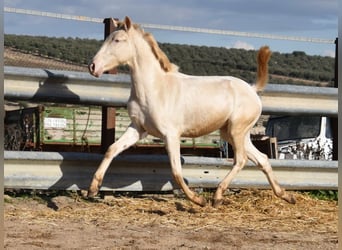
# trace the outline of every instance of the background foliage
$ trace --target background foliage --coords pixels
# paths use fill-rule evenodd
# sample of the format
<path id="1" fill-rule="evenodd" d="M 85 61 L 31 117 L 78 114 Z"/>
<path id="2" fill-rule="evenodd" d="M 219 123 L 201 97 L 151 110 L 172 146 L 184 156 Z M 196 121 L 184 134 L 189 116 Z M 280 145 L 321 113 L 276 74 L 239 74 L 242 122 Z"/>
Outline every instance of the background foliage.
<path id="1" fill-rule="evenodd" d="M 234 49 L 229 49 L 221 47 L 213 47 L 160 43 L 160 47 L 169 57 L 171 61 L 179 66 L 181 72 L 194 75 L 230 75 L 238 77 L 250 82 L 255 82 L 256 73 L 256 51 L 252 50 Z M 269 70 L 271 75 L 270 82 L 273 83 L 299 84 L 332 86 L 334 79 L 334 58 L 328 57 L 306 55 L 303 51 L 296 51 L 284 54 L 278 52 L 274 52 L 271 57 Z M 69 38 L 61 38 L 34 36 L 13 35 L 5 35 L 4 43 L 5 47 L 10 47 L 26 53 L 31 53 L 43 56 L 46 56 L 85 65 L 92 58 L 101 45 L 102 41 L 91 39 Z M 121 71 L 127 71 L 127 68 L 121 68 Z"/>

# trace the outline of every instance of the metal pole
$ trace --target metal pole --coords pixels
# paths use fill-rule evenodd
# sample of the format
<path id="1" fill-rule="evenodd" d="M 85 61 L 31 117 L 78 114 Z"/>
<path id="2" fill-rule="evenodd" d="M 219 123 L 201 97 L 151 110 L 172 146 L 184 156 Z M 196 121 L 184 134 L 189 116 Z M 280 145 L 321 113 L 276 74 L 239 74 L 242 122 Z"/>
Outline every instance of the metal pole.
<path id="1" fill-rule="evenodd" d="M 332 159 L 334 160 L 338 160 L 338 118 L 336 117 L 335 117 L 331 118 L 332 133 L 333 137 L 333 142 Z M 338 88 L 338 38 L 336 38 L 335 43 L 335 67 L 334 86 L 336 88 Z"/>
<path id="2" fill-rule="evenodd" d="M 101 153 L 105 153 L 110 145 L 114 143 L 115 139 L 115 119 L 116 111 L 114 107 L 102 106 L 102 119 L 101 140 Z M 115 27 L 113 18 L 107 18 L 102 22 L 105 24 L 104 29 L 104 39 L 105 39 L 114 31 Z M 113 69 L 105 73 L 112 74 L 117 74 L 117 69 Z"/>

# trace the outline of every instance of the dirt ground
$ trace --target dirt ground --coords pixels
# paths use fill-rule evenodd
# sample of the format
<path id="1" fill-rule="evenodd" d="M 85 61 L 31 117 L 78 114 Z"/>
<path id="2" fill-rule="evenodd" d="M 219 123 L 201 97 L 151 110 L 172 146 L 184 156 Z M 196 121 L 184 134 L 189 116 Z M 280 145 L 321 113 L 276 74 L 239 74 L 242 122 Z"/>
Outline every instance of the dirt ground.
<path id="1" fill-rule="evenodd" d="M 116 195 L 90 202 L 84 199 L 76 193 L 65 193 L 57 195 L 41 194 L 17 197 L 5 195 L 5 249 L 25 250 L 30 249 L 160 249 L 316 249 L 338 249 L 337 223 L 338 218 L 336 201 L 324 201 L 311 198 L 306 194 L 294 193 L 297 200 L 297 205 L 291 205 L 273 196 L 271 190 L 237 190 L 226 195 L 224 204 L 216 209 L 209 205 L 203 208 L 192 204 L 186 199 L 169 194 L 149 194 L 130 196 Z M 203 193 L 208 197 L 213 194 Z"/>

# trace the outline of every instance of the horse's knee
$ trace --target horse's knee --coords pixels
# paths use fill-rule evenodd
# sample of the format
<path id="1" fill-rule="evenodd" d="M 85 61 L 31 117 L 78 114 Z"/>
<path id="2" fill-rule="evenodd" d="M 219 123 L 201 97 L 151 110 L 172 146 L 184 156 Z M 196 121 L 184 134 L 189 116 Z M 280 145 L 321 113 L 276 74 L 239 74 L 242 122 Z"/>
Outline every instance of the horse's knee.
<path id="1" fill-rule="evenodd" d="M 114 154 L 116 150 L 116 145 L 112 144 L 112 145 L 108 147 L 107 151 L 105 153 L 104 158 L 109 159 L 111 159 Z"/>

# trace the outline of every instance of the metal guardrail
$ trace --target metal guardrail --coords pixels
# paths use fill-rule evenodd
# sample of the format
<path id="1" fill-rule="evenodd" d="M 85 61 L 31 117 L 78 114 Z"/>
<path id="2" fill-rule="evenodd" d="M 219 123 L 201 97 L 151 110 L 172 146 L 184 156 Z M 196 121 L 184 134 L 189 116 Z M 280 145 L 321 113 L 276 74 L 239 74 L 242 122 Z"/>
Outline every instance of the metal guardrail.
<path id="1" fill-rule="evenodd" d="M 36 102 L 48 102 L 78 104 L 93 105 L 104 105 L 121 107 L 126 105 L 130 92 L 131 80 L 129 75 L 104 75 L 100 78 L 96 78 L 87 73 L 66 71 L 13 67 L 6 66 L 4 69 L 4 91 L 5 99 L 10 100 L 24 100 Z M 283 85 L 269 84 L 261 94 L 261 98 L 263 105 L 263 114 L 289 114 L 322 115 L 337 117 L 338 111 L 338 88 L 297 86 L 291 85 Z"/>
<path id="2" fill-rule="evenodd" d="M 91 181 L 93 175 L 103 156 L 100 154 L 60 152 L 26 152 L 4 151 L 4 188 L 69 190 L 87 189 Z M 121 155 L 114 159 L 105 176 L 101 190 L 128 191 L 166 191 L 171 190 L 175 187 L 172 178 L 168 157 L 164 155 Z M 287 189 L 300 190 L 323 189 L 336 190 L 338 186 L 338 161 L 276 160 L 270 159 L 273 169 L 281 185 Z M 181 156 L 185 181 L 192 187 L 216 188 L 219 183 L 232 167 L 233 162 L 227 159 L 189 156 Z M 233 181 L 230 187 L 249 188 L 270 188 L 266 177 L 253 163 L 249 162 Z"/>
<path id="3" fill-rule="evenodd" d="M 126 106 L 130 91 L 131 83 L 129 75 L 104 75 L 100 78 L 95 78 L 88 73 L 80 72 L 52 70 L 45 69 L 16 67 L 4 66 L 4 95 L 6 100 L 23 100 L 37 102 L 67 103 L 71 104 L 102 105 L 120 106 L 121 107 Z"/>
<path id="4" fill-rule="evenodd" d="M 48 102 L 93 105 L 126 106 L 130 91 L 130 75 L 105 75 L 98 79 L 91 76 L 87 73 L 14 67 L 4 67 L 4 92 L 6 100 L 24 100 L 36 102 Z M 5 151 L 4 172 L 5 188 L 60 189 L 87 189 L 93 175 L 103 156 L 98 154 L 74 153 L 24 152 Z M 167 156 L 143 155 L 139 156 L 120 156 L 114 160 L 105 177 L 102 190 L 151 191 L 164 191 L 173 189 L 173 183 Z M 264 114 L 303 114 L 337 116 L 338 106 L 338 91 L 334 88 L 311 87 L 269 84 L 261 95 Z M 286 189 L 337 189 L 337 161 L 306 161 L 284 160 L 271 160 L 272 167 L 280 182 Z M 184 177 L 190 186 L 215 187 L 232 167 L 232 162 L 225 159 L 186 156 L 182 157 Z M 249 163 L 234 180 L 231 187 L 247 187 L 270 188 L 266 178 L 253 164 Z"/>
<path id="5" fill-rule="evenodd" d="M 263 113 L 268 114 L 285 114 L 308 115 L 321 115 L 333 117 L 337 117 L 338 113 L 338 89 L 330 87 L 318 87 L 304 86 L 290 85 L 268 84 L 265 89 L 261 94 L 261 98 L 263 107 Z"/>

